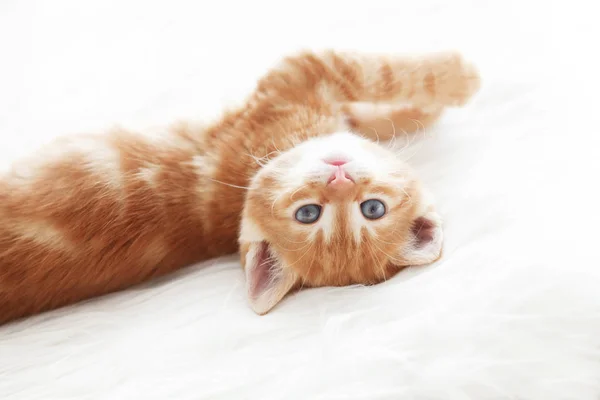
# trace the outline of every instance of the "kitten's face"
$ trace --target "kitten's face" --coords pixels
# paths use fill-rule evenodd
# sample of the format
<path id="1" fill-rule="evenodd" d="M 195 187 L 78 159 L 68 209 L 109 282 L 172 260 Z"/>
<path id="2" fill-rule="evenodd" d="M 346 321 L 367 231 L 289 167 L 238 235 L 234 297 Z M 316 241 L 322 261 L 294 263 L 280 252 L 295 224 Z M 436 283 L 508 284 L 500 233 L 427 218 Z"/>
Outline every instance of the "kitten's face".
<path id="1" fill-rule="evenodd" d="M 248 295 L 253 309 L 260 314 L 266 313 L 290 290 L 296 287 L 340 286 L 354 284 L 374 284 L 389 278 L 404 266 L 426 264 L 438 259 L 441 250 L 442 238 L 439 218 L 406 165 L 391 151 L 377 144 L 349 133 L 339 133 L 313 139 L 303 143 L 271 160 L 254 178 L 247 196 L 243 217 L 240 238 L 242 262 L 246 271 Z"/>

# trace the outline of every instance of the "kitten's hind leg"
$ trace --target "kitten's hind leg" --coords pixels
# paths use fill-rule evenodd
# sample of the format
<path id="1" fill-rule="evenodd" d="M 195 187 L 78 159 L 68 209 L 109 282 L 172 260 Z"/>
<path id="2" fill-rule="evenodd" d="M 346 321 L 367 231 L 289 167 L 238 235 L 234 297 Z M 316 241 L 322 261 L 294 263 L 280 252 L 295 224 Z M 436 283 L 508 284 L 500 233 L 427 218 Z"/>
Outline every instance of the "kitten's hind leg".
<path id="1" fill-rule="evenodd" d="M 434 104 L 420 107 L 409 104 L 399 104 L 351 102 L 342 105 L 342 112 L 346 117 L 350 129 L 367 137 L 373 140 L 389 140 L 406 134 L 420 131 L 428 127 L 438 120 L 443 111 L 443 106 Z"/>

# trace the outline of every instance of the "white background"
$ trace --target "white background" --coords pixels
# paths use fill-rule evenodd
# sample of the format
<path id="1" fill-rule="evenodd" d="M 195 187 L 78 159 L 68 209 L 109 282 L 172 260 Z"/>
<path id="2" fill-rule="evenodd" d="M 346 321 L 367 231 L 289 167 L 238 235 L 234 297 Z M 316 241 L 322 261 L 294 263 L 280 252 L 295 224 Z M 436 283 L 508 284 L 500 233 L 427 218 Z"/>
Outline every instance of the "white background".
<path id="1" fill-rule="evenodd" d="M 438 0 L 388 1 L 88 1 L 4 1 L 0 2 L 0 168 L 58 135 L 104 130 L 118 123 L 136 129 L 170 123 L 177 119 L 207 119 L 241 102 L 261 74 L 283 55 L 302 49 L 332 48 L 397 53 L 458 49 L 479 66 L 483 81 L 482 90 L 466 108 L 451 111 L 413 147 L 404 153 L 436 196 L 446 227 L 445 257 L 434 266 L 404 273 L 383 285 L 371 288 L 317 289 L 292 296 L 265 317 L 256 317 L 245 303 L 241 270 L 235 258 L 199 267 L 154 284 L 0 328 L 0 398 L 5 399 L 445 399 L 597 399 L 600 394 L 600 266 L 598 259 L 599 113 L 596 10 L 592 2 Z"/>

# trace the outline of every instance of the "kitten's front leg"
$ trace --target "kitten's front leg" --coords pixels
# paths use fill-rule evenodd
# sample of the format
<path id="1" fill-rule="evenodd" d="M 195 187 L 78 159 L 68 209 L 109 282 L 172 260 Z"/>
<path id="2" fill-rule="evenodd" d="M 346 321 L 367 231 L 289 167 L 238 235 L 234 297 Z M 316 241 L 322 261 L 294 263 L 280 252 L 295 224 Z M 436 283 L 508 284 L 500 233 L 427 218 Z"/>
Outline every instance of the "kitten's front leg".
<path id="1" fill-rule="evenodd" d="M 476 69 L 457 53 L 438 53 L 412 57 L 356 54 L 329 51 L 322 53 L 306 53 L 287 58 L 260 81 L 253 100 L 268 100 L 272 103 L 298 103 L 307 104 L 316 103 L 331 107 L 346 115 L 351 128 L 369 137 L 381 139 L 390 139 L 398 132 L 410 133 L 426 127 L 436 121 L 446 106 L 460 106 L 465 104 L 479 88 L 480 80 Z"/>
<path id="2" fill-rule="evenodd" d="M 442 53 L 410 59 L 398 57 L 386 60 L 382 58 L 379 65 L 365 63 L 365 69 L 369 71 L 366 76 L 373 76 L 371 83 L 365 87 L 365 98 L 371 99 L 370 103 L 358 102 L 347 102 L 342 104 L 342 111 L 347 117 L 350 126 L 355 130 L 373 139 L 389 140 L 397 135 L 415 132 L 426 128 L 438 120 L 446 106 L 463 106 L 479 88 L 480 80 L 477 71 L 457 53 Z"/>
<path id="3" fill-rule="evenodd" d="M 254 98 L 262 98 L 269 97 L 271 101 L 277 102 L 282 100 L 286 102 L 304 103 L 315 98 L 326 102 L 363 102 L 408 103 L 419 106 L 437 104 L 443 106 L 463 106 L 479 88 L 480 80 L 476 69 L 458 53 L 439 53 L 417 56 L 394 56 L 359 54 L 328 51 L 321 53 L 304 53 L 297 56 L 287 58 L 259 82 Z"/>
<path id="4" fill-rule="evenodd" d="M 417 105 L 427 105 L 436 104 L 446 106 L 463 106 L 477 92 L 480 86 L 480 77 L 474 66 L 466 61 L 459 53 L 439 53 L 411 61 L 408 67 L 402 59 L 392 61 L 400 76 L 400 82 L 406 82 L 408 91 L 401 90 L 398 94 L 401 98 L 405 95 L 406 99 Z M 402 72 L 409 68 L 407 72 Z"/>

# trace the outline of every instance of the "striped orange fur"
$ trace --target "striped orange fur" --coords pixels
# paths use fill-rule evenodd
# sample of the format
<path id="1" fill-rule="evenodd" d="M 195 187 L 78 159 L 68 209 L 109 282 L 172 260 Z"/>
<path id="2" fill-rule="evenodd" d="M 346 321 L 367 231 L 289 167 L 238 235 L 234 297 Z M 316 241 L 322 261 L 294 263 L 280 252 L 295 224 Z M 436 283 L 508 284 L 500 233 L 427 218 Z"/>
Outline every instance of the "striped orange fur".
<path id="1" fill-rule="evenodd" d="M 388 150 L 373 141 L 390 139 L 394 129 L 409 131 L 434 123 L 445 107 L 464 105 L 480 86 L 477 72 L 457 54 L 433 54 L 409 58 L 327 52 L 305 53 L 288 58 L 262 78 L 244 106 L 203 129 L 186 123 L 173 126 L 164 137 L 149 137 L 137 132 L 114 130 L 103 135 L 62 138 L 27 159 L 18 161 L 0 180 L 0 323 L 120 290 L 203 260 L 240 251 L 248 282 L 249 304 L 260 314 L 267 312 L 290 290 L 304 286 L 371 284 L 389 278 L 403 266 L 427 263 L 437 258 L 442 248 L 424 250 L 441 233 L 439 219 L 409 169 Z M 317 148 L 340 152 L 350 141 L 356 152 L 387 166 L 375 176 L 368 162 L 363 162 L 351 190 L 343 192 L 330 189 L 323 177 L 308 176 L 291 177 L 297 166 L 306 164 Z M 307 226 L 294 221 L 293 210 L 298 200 L 311 198 L 319 202 L 330 220 Z M 388 200 L 386 217 L 369 224 L 356 218 L 357 205 L 367 197 L 379 193 Z"/>

